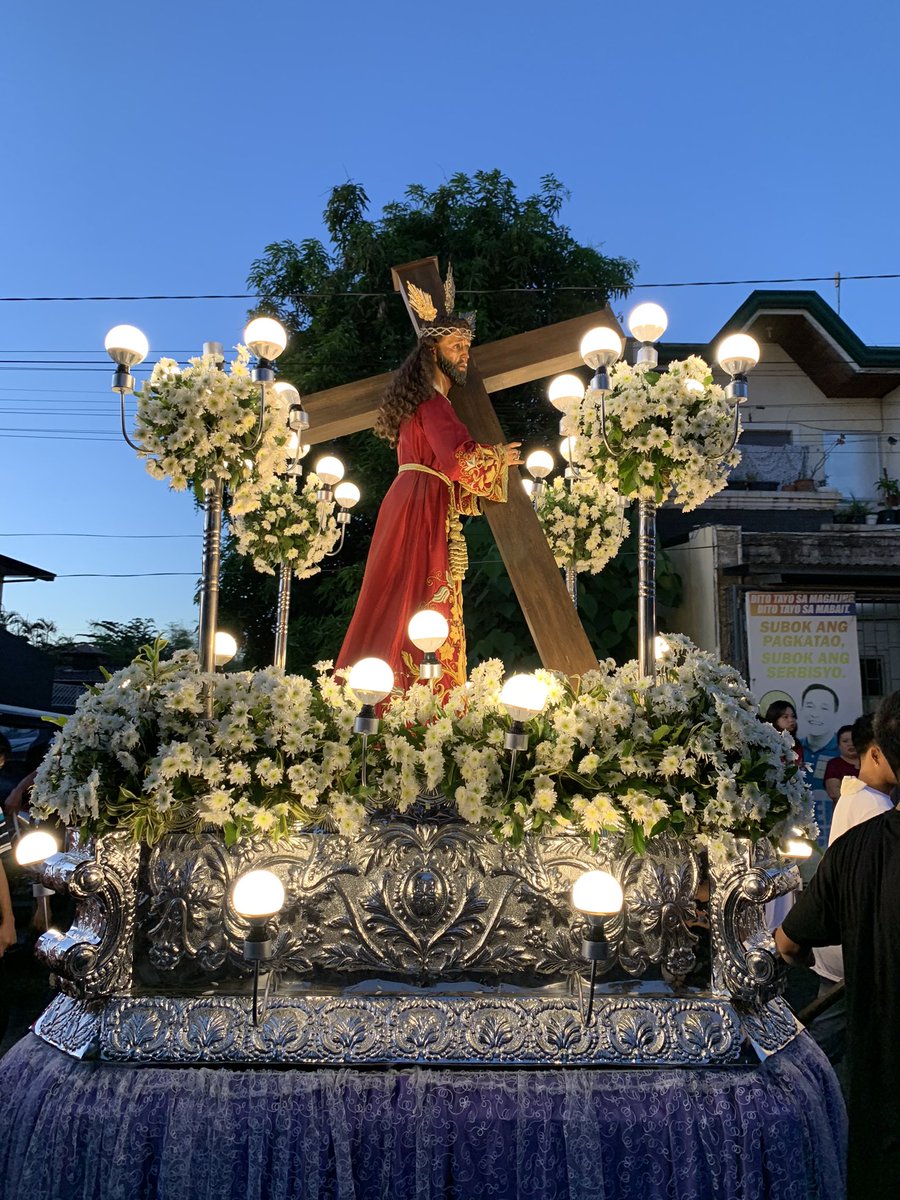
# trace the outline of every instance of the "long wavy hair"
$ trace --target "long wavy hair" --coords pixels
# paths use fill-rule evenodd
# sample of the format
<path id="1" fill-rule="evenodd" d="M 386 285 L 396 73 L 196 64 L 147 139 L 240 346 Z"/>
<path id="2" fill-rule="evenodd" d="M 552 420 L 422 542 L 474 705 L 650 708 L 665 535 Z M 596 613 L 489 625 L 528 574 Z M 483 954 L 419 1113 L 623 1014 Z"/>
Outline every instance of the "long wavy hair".
<path id="1" fill-rule="evenodd" d="M 474 328 L 474 314 L 464 315 L 451 313 L 439 316 L 436 322 L 440 331 L 424 333 L 415 348 L 394 374 L 383 395 L 374 427 L 374 433 L 393 447 L 397 444 L 400 426 L 415 413 L 420 404 L 434 393 L 433 369 L 435 364 L 434 349 L 442 337 L 458 330 L 471 342 Z"/>

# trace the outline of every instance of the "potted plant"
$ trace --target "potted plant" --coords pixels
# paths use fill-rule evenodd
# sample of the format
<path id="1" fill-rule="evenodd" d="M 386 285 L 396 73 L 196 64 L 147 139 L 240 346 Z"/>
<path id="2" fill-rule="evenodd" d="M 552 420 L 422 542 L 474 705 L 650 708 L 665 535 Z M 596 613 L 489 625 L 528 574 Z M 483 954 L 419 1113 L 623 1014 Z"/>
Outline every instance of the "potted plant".
<path id="1" fill-rule="evenodd" d="M 834 512 L 834 523 L 854 524 L 873 523 L 875 514 L 871 513 L 866 502 L 851 496 L 850 502 Z M 867 519 L 873 517 L 872 523 Z"/>
<path id="2" fill-rule="evenodd" d="M 876 482 L 876 489 L 880 495 L 881 500 L 884 506 L 890 508 L 897 507 L 900 502 L 900 482 L 895 478 L 889 477 L 886 469 L 883 469 L 882 475 Z"/>

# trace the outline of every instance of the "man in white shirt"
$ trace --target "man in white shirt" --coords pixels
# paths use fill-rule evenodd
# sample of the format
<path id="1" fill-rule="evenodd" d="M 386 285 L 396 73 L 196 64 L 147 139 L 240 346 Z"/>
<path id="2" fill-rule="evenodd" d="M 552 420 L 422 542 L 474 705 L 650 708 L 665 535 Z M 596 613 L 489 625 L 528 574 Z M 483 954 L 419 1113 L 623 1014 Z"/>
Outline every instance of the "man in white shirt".
<path id="1" fill-rule="evenodd" d="M 828 842 L 829 847 L 850 829 L 893 808 L 890 792 L 897 780 L 882 751 L 874 740 L 873 716 L 867 715 L 859 718 L 853 725 L 853 741 L 858 750 L 860 761 L 859 777 L 845 776 L 841 781 L 841 792 L 833 814 Z M 846 1007 L 843 997 L 810 1023 L 808 1030 L 829 1058 L 843 1086 L 844 1080 L 844 1058 L 846 1050 Z M 820 977 L 819 998 L 844 981 L 843 957 L 840 945 L 815 948 L 813 969 Z"/>

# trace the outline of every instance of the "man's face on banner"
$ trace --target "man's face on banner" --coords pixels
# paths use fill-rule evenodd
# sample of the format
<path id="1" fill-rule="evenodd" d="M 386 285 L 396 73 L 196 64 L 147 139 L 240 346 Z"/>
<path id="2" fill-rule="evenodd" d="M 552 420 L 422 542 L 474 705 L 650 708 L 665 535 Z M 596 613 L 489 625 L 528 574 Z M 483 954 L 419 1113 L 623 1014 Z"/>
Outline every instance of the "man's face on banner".
<path id="1" fill-rule="evenodd" d="M 835 697 L 829 689 L 818 687 L 810 687 L 802 700 L 799 716 L 800 724 L 800 737 L 808 739 L 813 748 L 825 745 L 834 735 L 838 725 L 837 702 Z"/>

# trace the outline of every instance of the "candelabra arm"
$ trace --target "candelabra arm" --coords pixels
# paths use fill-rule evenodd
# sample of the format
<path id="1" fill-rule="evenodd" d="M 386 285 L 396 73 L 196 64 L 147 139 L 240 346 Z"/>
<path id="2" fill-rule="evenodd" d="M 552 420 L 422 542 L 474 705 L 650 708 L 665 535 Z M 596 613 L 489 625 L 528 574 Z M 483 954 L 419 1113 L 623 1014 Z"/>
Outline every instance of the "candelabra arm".
<path id="1" fill-rule="evenodd" d="M 656 503 L 651 500 L 639 500 L 638 561 L 639 572 L 638 589 L 638 662 L 640 675 L 655 682 L 656 598 L 655 591 L 656 527 Z"/>
<path id="2" fill-rule="evenodd" d="M 517 754 L 517 749 L 512 749 L 510 753 L 510 762 L 508 779 L 506 791 L 506 799 L 508 800 L 511 793 L 515 769 Z"/>
<path id="3" fill-rule="evenodd" d="M 258 424 L 256 433 L 252 442 L 246 449 L 253 451 L 257 449 L 261 442 L 264 430 L 265 410 L 265 382 L 260 382 L 260 403 Z"/>
<path id="4" fill-rule="evenodd" d="M 566 587 L 573 604 L 577 609 L 578 599 L 578 590 L 577 569 L 574 554 L 567 564 L 565 570 Z"/>
<path id="5" fill-rule="evenodd" d="M 361 733 L 361 760 L 360 783 L 364 789 L 367 785 L 367 749 L 368 735 L 365 733 Z"/>
<path id="6" fill-rule="evenodd" d="M 342 525 L 340 529 L 340 536 L 337 545 L 330 551 L 326 552 L 325 557 L 333 557 L 340 553 L 341 549 L 343 548 L 347 525 Z"/>
<path id="7" fill-rule="evenodd" d="M 283 671 L 286 666 L 286 662 L 292 569 L 289 563 L 285 562 L 280 565 L 276 626 L 275 648 L 273 665 Z"/>
<path id="8" fill-rule="evenodd" d="M 136 444 L 130 437 L 127 431 L 125 416 L 124 392 L 120 392 L 120 417 L 122 435 L 129 447 L 141 454 L 141 447 Z"/>
<path id="9" fill-rule="evenodd" d="M 605 393 L 603 393 L 600 400 L 601 410 L 601 434 L 606 449 L 610 456 L 616 459 L 622 456 L 620 454 L 616 454 L 611 445 L 608 438 L 605 405 Z"/>
<path id="10" fill-rule="evenodd" d="M 722 452 L 709 456 L 715 461 L 725 457 L 731 452 L 736 444 L 740 430 L 739 406 L 735 403 L 734 408 L 734 424 L 731 439 L 729 445 Z"/>
<path id="11" fill-rule="evenodd" d="M 215 635 L 217 627 L 221 549 L 221 532 L 224 483 L 218 478 L 206 492 L 204 507 L 203 551 L 199 632 L 199 650 L 200 668 L 203 673 L 212 674 L 215 669 Z M 213 693 L 209 688 L 206 697 L 206 717 L 212 717 Z"/>

